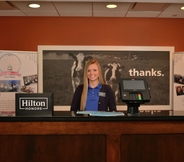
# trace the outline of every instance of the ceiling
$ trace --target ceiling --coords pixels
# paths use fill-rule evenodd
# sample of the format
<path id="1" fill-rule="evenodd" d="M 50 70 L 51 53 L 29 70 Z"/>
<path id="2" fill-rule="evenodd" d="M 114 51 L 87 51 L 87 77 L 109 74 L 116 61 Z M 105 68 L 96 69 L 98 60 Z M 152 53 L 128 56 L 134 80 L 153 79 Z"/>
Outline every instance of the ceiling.
<path id="1" fill-rule="evenodd" d="M 87 0 L 46 0 L 34 1 L 36 0 L 31 1 L 25 0 L 19 1 L 13 0 L 9 1 L 5 0 L 0 0 L 0 16 L 46 16 L 69 17 L 136 17 L 159 18 L 184 18 L 184 11 L 180 10 L 181 6 L 184 6 L 184 0 L 139 0 L 135 1 L 131 0 L 92 0 L 93 1 Z M 32 9 L 28 7 L 31 2 L 38 3 L 42 6 L 38 9 Z M 119 6 L 115 9 L 107 9 L 105 6 L 110 3 L 113 3 Z"/>

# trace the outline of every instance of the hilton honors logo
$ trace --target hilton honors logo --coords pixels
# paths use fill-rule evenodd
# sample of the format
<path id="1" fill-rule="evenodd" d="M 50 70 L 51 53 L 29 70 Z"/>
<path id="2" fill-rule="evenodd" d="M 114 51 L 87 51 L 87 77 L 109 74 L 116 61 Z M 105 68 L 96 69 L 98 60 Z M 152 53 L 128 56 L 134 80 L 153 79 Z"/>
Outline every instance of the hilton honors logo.
<path id="1" fill-rule="evenodd" d="M 46 97 L 35 97 L 37 98 L 33 97 L 23 97 L 19 98 L 19 109 L 22 110 L 48 110 L 48 98 Z"/>

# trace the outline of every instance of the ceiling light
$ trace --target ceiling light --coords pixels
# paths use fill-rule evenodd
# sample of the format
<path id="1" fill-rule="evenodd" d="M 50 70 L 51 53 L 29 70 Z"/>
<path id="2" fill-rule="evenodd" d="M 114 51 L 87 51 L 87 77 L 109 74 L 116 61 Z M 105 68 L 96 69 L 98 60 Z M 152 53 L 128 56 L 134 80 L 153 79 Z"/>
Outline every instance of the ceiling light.
<path id="1" fill-rule="evenodd" d="M 110 4 L 106 5 L 106 8 L 111 8 L 109 9 L 117 8 L 117 5 L 115 4 Z"/>
<path id="2" fill-rule="evenodd" d="M 183 7 L 182 5 L 181 10 L 184 10 L 184 6 Z"/>
<path id="3" fill-rule="evenodd" d="M 32 8 L 40 8 L 40 5 L 38 4 L 29 4 L 29 7 Z"/>

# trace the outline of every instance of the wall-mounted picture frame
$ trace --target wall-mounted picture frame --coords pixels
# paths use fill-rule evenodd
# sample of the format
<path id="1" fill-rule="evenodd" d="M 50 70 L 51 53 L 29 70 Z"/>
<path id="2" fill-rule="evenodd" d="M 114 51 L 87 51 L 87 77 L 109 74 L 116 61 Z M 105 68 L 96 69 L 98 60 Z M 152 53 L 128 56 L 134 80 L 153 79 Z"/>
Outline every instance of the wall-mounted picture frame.
<path id="1" fill-rule="evenodd" d="M 38 93 L 54 93 L 54 111 L 69 111 L 71 102 L 75 89 L 78 84 L 82 84 L 83 79 L 82 79 L 85 60 L 90 57 L 94 58 L 98 60 L 101 66 L 104 75 L 104 79 L 108 85 L 109 81 L 106 76 L 108 69 L 109 71 L 109 66 L 114 67 L 113 69 L 116 69 L 115 76 L 109 78 L 114 78 L 112 88 L 115 93 L 116 97 L 117 108 L 119 111 L 127 109 L 127 105 L 121 101 L 118 92 L 118 86 L 119 82 L 118 78 L 145 78 L 150 86 L 151 98 L 150 102 L 140 106 L 140 110 L 172 110 L 173 82 L 173 61 L 174 47 L 160 46 L 53 46 L 49 46 L 40 45 L 38 48 Z"/>

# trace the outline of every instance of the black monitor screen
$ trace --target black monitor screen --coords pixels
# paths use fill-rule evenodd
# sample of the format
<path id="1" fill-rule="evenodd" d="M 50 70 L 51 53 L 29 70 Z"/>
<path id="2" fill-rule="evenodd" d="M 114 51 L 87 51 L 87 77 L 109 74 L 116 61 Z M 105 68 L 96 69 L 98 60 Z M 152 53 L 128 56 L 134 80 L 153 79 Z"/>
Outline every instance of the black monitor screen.
<path id="1" fill-rule="evenodd" d="M 144 80 L 123 80 L 123 84 L 124 90 L 145 90 L 145 87 Z"/>

